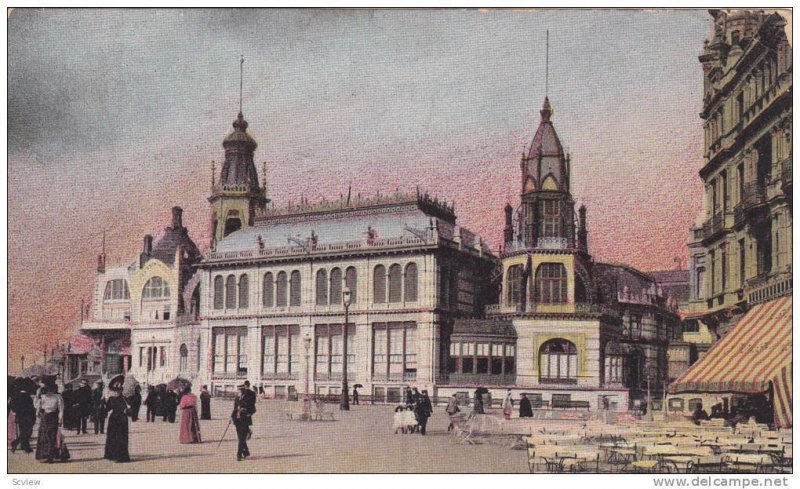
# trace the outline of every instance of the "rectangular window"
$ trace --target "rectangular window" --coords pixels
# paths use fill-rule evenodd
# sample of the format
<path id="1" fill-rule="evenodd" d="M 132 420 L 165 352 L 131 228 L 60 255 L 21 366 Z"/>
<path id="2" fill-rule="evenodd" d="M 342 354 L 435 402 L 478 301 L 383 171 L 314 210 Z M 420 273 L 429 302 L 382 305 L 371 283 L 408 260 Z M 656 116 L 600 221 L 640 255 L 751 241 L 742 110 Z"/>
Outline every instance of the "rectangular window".
<path id="1" fill-rule="evenodd" d="M 410 322 L 394 322 L 390 323 L 373 323 L 373 374 L 377 379 L 408 380 L 416 380 L 417 364 L 417 346 L 416 323 Z M 350 363 L 354 363 L 354 356 L 348 355 Z M 349 349 L 353 343 L 348 342 Z"/>
<path id="2" fill-rule="evenodd" d="M 139 350 L 139 367 L 143 367 L 144 365 L 144 347 L 140 347 Z"/>
<path id="3" fill-rule="evenodd" d="M 338 378 L 344 370 L 342 365 L 343 357 L 342 324 L 323 324 L 315 326 L 315 332 L 317 345 L 316 354 L 316 374 L 323 376 L 328 376 L 335 373 Z M 352 368 L 355 363 L 354 341 L 355 329 L 354 325 L 350 324 L 348 330 L 348 368 Z"/>
<path id="4" fill-rule="evenodd" d="M 270 326 L 264 328 L 262 339 L 262 373 L 267 374 L 274 374 L 276 368 L 275 364 L 276 360 L 276 352 L 274 331 L 274 327 L 268 327 Z"/>
<path id="5" fill-rule="evenodd" d="M 166 366 L 166 351 L 164 346 L 160 347 L 160 351 L 159 366 L 162 367 Z"/>
<path id="6" fill-rule="evenodd" d="M 556 200 L 545 200 L 540 203 L 540 208 L 541 220 L 539 237 L 560 237 L 561 235 L 560 223 L 561 217 L 560 201 Z"/>
<path id="7" fill-rule="evenodd" d="M 630 329 L 632 337 L 637 339 L 641 337 L 642 327 L 642 316 L 638 314 L 634 314 L 630 316 L 631 325 Z"/>
<path id="8" fill-rule="evenodd" d="M 744 287 L 745 282 L 746 264 L 746 256 L 745 239 L 741 239 L 738 241 L 739 261 L 739 273 L 738 282 L 740 287 Z"/>
<path id="9" fill-rule="evenodd" d="M 725 291 L 727 288 L 727 271 L 728 265 L 727 252 L 727 248 L 726 244 L 723 244 L 720 249 L 721 284 L 722 291 Z"/>
<path id="10" fill-rule="evenodd" d="M 242 327 L 221 327 L 212 329 L 213 339 L 214 363 L 212 369 L 214 373 L 222 373 L 233 374 L 240 376 L 247 373 L 246 336 L 247 338 L 246 328 Z"/>

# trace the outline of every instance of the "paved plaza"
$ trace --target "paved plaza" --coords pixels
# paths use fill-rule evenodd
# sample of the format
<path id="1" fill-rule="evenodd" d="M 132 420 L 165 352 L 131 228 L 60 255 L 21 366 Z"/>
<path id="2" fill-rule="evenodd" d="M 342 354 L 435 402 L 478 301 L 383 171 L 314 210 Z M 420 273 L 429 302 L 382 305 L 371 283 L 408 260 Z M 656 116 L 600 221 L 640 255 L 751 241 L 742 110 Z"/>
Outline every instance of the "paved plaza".
<path id="1" fill-rule="evenodd" d="M 340 412 L 337 405 L 329 405 L 336 420 L 306 422 L 286 419 L 280 414 L 287 409 L 300 410 L 300 402 L 270 400 L 259 401 L 254 419 L 253 437 L 249 442 L 251 457 L 241 462 L 236 461 L 236 433 L 232 425 L 221 445 L 217 448 L 232 409 L 232 401 L 213 399 L 212 404 L 212 421 L 201 421 L 203 444 L 183 445 L 178 442 L 179 422 L 172 424 L 158 420 L 154 423 L 146 423 L 142 420 L 131 424 L 130 445 L 132 463 L 120 464 L 103 459 L 105 435 L 75 435 L 73 431 L 64 433 L 73 459 L 66 463 L 44 464 L 24 452 L 8 453 L 8 473 L 98 473 L 121 472 L 209 473 L 224 472 L 260 473 L 381 472 L 404 473 L 446 472 L 503 473 L 528 473 L 526 450 L 514 450 L 499 444 L 462 445 L 453 442 L 447 431 L 448 419 L 442 406 L 436 407 L 429 422 L 427 436 L 394 434 L 392 428 L 393 406 L 369 405 L 352 406 L 350 412 Z"/>

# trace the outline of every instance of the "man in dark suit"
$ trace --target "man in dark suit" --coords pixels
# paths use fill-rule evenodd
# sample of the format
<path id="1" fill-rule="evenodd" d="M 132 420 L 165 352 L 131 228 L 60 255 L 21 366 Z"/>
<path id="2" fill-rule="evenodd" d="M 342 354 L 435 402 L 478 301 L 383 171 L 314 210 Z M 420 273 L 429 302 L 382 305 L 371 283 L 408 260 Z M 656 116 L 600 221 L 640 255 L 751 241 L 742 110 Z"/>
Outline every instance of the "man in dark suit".
<path id="1" fill-rule="evenodd" d="M 241 461 L 250 455 L 249 449 L 247 445 L 247 440 L 251 434 L 250 427 L 252 424 L 252 417 L 255 407 L 255 394 L 244 384 L 238 385 L 239 393 L 235 400 L 231 419 L 236 428 L 238 440 L 237 457 L 237 461 Z"/>
<path id="2" fill-rule="evenodd" d="M 17 429 L 17 437 L 13 441 L 11 445 L 12 454 L 18 446 L 27 453 L 31 453 L 33 451 L 30 446 L 30 440 L 36 417 L 35 412 L 35 408 L 30 394 L 23 388 L 12 394 L 10 405 L 10 409 L 14 412 Z"/>
<path id="3" fill-rule="evenodd" d="M 87 426 L 88 420 L 92 412 L 92 392 L 86 379 L 81 379 L 79 388 L 75 391 L 73 401 L 76 406 L 76 410 L 75 414 L 76 418 L 76 425 L 77 433 L 87 434 Z"/>
<path id="4" fill-rule="evenodd" d="M 104 393 L 104 385 L 102 381 L 97 381 L 95 389 L 92 390 L 92 400 L 93 408 L 92 417 L 94 428 L 94 434 L 104 434 L 105 427 L 105 423 L 107 415 L 106 405 Z"/>

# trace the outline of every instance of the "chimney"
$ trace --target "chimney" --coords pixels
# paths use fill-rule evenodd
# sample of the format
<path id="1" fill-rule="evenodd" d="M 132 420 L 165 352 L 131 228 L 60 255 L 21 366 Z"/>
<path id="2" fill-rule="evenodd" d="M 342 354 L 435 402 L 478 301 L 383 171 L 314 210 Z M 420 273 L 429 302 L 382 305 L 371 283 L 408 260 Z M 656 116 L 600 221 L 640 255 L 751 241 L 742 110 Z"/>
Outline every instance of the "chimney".
<path id="1" fill-rule="evenodd" d="M 152 235 L 148 234 L 144 236 L 143 243 L 143 254 L 148 256 L 152 253 L 152 249 L 153 239 Z"/>
<path id="2" fill-rule="evenodd" d="M 578 241 L 578 246 L 580 250 L 587 251 L 588 249 L 588 234 L 586 226 L 586 213 L 587 211 L 585 205 L 581 205 L 579 209 L 579 218 Z"/>
<path id="3" fill-rule="evenodd" d="M 513 239 L 513 223 L 512 225 L 513 217 L 513 209 L 511 205 L 507 204 L 504 209 L 505 213 L 504 243 L 510 243 Z"/>
<path id="4" fill-rule="evenodd" d="M 172 229 L 178 229 L 182 228 L 182 208 L 177 206 L 172 208 Z"/>

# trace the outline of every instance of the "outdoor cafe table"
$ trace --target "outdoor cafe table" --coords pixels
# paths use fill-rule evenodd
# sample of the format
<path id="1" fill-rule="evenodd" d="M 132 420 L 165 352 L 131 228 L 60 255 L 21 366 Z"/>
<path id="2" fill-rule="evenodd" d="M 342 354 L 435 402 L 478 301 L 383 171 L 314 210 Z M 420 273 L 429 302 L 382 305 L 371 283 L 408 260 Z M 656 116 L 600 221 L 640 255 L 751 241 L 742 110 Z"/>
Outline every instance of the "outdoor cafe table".
<path id="1" fill-rule="evenodd" d="M 597 446 L 605 453 L 606 461 L 613 464 L 618 463 L 626 465 L 636 460 L 637 455 L 637 451 L 634 444 L 624 443 L 602 443 Z"/>

